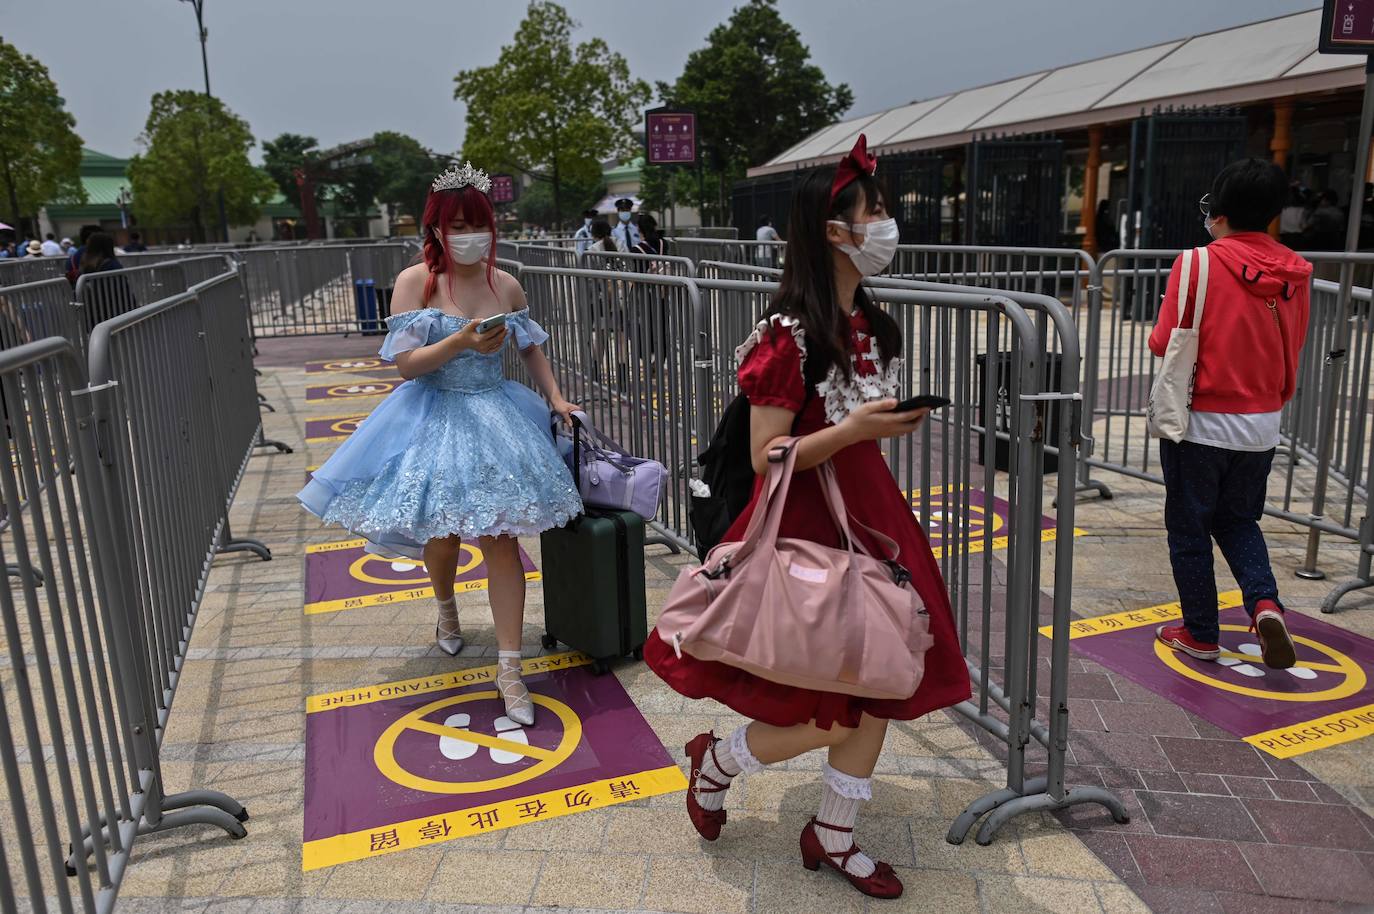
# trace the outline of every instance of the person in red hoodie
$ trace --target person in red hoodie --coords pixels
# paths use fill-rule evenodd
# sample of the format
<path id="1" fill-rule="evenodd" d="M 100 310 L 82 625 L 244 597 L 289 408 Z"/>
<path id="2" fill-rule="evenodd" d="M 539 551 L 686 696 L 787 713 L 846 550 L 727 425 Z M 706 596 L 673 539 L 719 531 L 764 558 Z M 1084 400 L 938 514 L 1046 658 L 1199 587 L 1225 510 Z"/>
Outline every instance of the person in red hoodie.
<path id="1" fill-rule="evenodd" d="M 1220 172 L 1203 202 L 1204 226 L 1214 240 L 1208 246 L 1210 269 L 1200 331 L 1193 398 L 1187 433 L 1181 442 L 1161 438 L 1160 454 L 1166 489 L 1165 517 L 1172 568 L 1181 603 L 1183 623 L 1159 627 L 1157 637 L 1168 646 L 1204 661 L 1220 657 L 1217 589 L 1213 566 L 1214 539 L 1239 584 L 1267 666 L 1290 668 L 1296 659 L 1260 526 L 1269 474 L 1280 435 L 1281 408 L 1294 395 L 1297 366 L 1307 329 L 1312 265 L 1265 233 L 1287 199 L 1287 179 L 1281 167 L 1257 157 L 1232 163 Z M 1195 252 L 1187 250 L 1175 261 L 1149 348 L 1162 358 L 1173 329 L 1179 325 L 1179 301 L 1185 301 L 1184 326 L 1191 326 L 1199 272 Z M 1179 289 L 1183 256 L 1195 258 L 1186 297 Z"/>

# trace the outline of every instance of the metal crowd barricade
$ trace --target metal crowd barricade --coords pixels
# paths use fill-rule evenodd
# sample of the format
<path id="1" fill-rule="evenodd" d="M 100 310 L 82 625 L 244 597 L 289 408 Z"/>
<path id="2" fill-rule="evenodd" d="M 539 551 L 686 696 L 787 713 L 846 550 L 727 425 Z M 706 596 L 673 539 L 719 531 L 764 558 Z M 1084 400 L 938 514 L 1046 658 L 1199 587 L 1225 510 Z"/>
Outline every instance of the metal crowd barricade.
<path id="1" fill-rule="evenodd" d="M 0 259 L 0 287 L 32 283 L 59 277 L 66 276 L 68 257 L 62 257 L 33 257 Z"/>
<path id="2" fill-rule="evenodd" d="M 343 245 L 334 244 L 249 249 L 235 253 L 244 268 L 254 334 L 256 338 L 334 333 L 348 333 L 371 327 L 382 317 L 388 290 L 394 285 L 396 275 L 410 263 L 416 251 L 413 242 L 379 242 Z M 360 316 L 356 281 L 371 281 L 379 312 L 376 317 Z"/>
<path id="3" fill-rule="evenodd" d="M 647 273 L 672 276 L 691 277 L 695 275 L 695 266 L 691 259 L 681 256 L 587 250 L 581 257 L 578 265 L 583 268 L 625 272 L 638 274 Z"/>
<path id="4" fill-rule="evenodd" d="M 745 241 L 721 238 L 694 238 L 674 237 L 668 239 L 673 250 L 697 262 L 708 260 L 747 264 L 775 268 L 781 266 L 787 243 L 780 241 Z"/>
<path id="5" fill-rule="evenodd" d="M 143 266 L 83 274 L 78 278 L 74 292 L 79 311 L 78 323 L 83 331 L 88 333 L 95 324 L 138 307 L 187 290 L 195 282 L 224 272 L 228 265 L 224 257 L 211 255 Z"/>
<path id="6" fill-rule="evenodd" d="M 223 794 L 201 790 L 166 795 L 157 753 L 176 673 L 190 634 L 189 622 L 174 631 L 144 612 L 137 595 L 176 583 L 165 577 L 141 580 L 132 538 L 152 506 L 127 500 L 133 485 L 156 486 L 166 481 L 146 469 L 178 455 L 175 449 L 136 462 L 127 433 L 134 416 L 121 412 L 120 388 L 134 380 L 109 379 L 86 389 L 78 350 L 66 339 L 49 338 L 0 352 L 0 376 L 11 457 L 0 471 L 0 489 L 10 526 L 0 543 L 0 558 L 19 567 L 19 582 L 0 592 L 7 664 L 0 670 L 0 758 L 8 816 L 0 820 L 0 910 L 111 912 L 137 836 L 184 825 L 212 824 L 243 838 L 244 808 Z M 200 338 L 158 339 L 175 345 L 157 353 L 154 362 L 180 349 L 178 383 L 208 391 L 207 362 L 188 355 Z M 170 685 L 153 673 L 165 642 L 155 639 L 149 623 L 159 624 L 158 637 L 180 639 Z M 193 485 L 167 494 L 184 506 Z M 47 580 L 41 596 L 33 581 Z M 181 415 L 169 420 L 179 432 Z"/>
<path id="7" fill-rule="evenodd" d="M 574 268 L 578 266 L 578 255 L 574 247 L 568 246 L 558 246 L 550 244 L 526 244 L 519 247 L 520 262 L 524 265 L 553 267 Z"/>
<path id="8" fill-rule="evenodd" d="M 79 327 L 76 309 L 73 304 L 73 288 L 64 277 L 12 286 L 0 287 L 0 348 L 5 350 L 50 336 L 59 336 L 71 342 L 74 347 L 80 348 L 84 337 Z"/>
<path id="9" fill-rule="evenodd" d="M 782 270 L 778 268 L 721 261 L 706 260 L 695 263 L 696 275 L 702 279 L 735 279 L 776 282 L 781 276 Z"/>
<path id="10" fill-rule="evenodd" d="M 1343 313 L 1335 283 L 1318 280 L 1313 282 L 1307 340 L 1298 364 L 1295 396 L 1285 407 L 1281 424 L 1281 493 L 1270 497 L 1264 513 L 1307 527 L 1314 545 L 1299 576 L 1322 577 L 1315 567 L 1317 538 L 1322 532 L 1369 543 L 1368 494 L 1374 469 L 1369 423 L 1371 366 L 1374 361 L 1374 330 L 1369 289 L 1354 289 L 1351 314 Z M 1095 438 L 1095 452 L 1080 464 L 1079 492 L 1095 491 L 1110 498 L 1108 485 L 1089 475 L 1093 467 L 1155 483 L 1163 481 L 1153 462 L 1156 448 L 1146 432 L 1145 411 L 1157 364 L 1147 344 L 1178 250 L 1119 250 L 1102 255 L 1090 284 L 1093 296 L 1085 330 L 1084 434 Z M 1361 268 L 1374 263 L 1374 254 L 1304 253 L 1304 257 L 1321 266 L 1350 262 Z M 1331 593 L 1322 608 L 1329 613 L 1344 594 L 1361 587 L 1367 578 L 1367 548 L 1363 548 L 1356 581 Z M 1331 483 L 1340 489 L 1334 511 L 1325 501 Z M 1340 372 L 1331 370 L 1331 352 L 1342 352 Z M 1325 439 L 1329 445 L 1326 460 L 1318 459 Z"/>
<path id="11" fill-rule="evenodd" d="M 705 446 L 712 428 L 709 404 L 703 403 L 705 370 L 692 356 L 707 345 L 699 320 L 701 304 L 695 285 L 684 277 L 524 266 L 519 274 L 534 316 L 551 336 L 546 348 L 565 397 L 583 407 L 594 425 L 633 453 L 658 460 L 670 471 L 671 483 L 653 526 L 662 541 L 676 549 L 689 547 L 687 483 L 697 451 Z"/>

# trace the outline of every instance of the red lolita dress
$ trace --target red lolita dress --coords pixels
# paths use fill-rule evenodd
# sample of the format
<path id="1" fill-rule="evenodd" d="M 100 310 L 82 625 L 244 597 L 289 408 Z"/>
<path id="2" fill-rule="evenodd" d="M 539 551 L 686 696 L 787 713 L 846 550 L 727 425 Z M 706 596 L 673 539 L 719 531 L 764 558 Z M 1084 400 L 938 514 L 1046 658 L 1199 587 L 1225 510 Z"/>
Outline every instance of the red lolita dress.
<path id="1" fill-rule="evenodd" d="M 698 659 L 684 653 L 681 658 L 653 631 L 644 649 L 646 663 L 670 686 L 688 698 L 713 698 L 746 717 L 780 727 L 814 722 L 820 728 L 858 726 L 862 712 L 877 718 L 910 720 L 970 698 L 971 688 L 944 582 L 926 537 L 889 470 L 876 440 L 845 447 L 831 458 L 847 508 L 853 518 L 893 539 L 901 549 L 897 560 L 912 574 L 913 584 L 926 606 L 934 643 L 925 657 L 925 674 L 915 693 L 905 700 L 877 700 L 777 684 L 723 663 Z M 900 359 L 882 366 L 865 318 L 857 312 L 851 318 L 853 357 L 851 378 L 834 369 L 807 403 L 803 375 L 806 341 L 798 323 L 782 315 L 763 322 L 737 351 L 739 387 L 753 405 L 780 407 L 797 413 L 805 409 L 796 430 L 802 436 L 839 422 L 861 403 L 896 395 L 901 373 Z M 829 516 L 814 469 L 795 474 L 784 510 L 779 535 L 840 547 L 839 534 Z M 763 477 L 756 479 L 753 499 L 725 536 L 726 541 L 741 539 L 759 499 Z"/>

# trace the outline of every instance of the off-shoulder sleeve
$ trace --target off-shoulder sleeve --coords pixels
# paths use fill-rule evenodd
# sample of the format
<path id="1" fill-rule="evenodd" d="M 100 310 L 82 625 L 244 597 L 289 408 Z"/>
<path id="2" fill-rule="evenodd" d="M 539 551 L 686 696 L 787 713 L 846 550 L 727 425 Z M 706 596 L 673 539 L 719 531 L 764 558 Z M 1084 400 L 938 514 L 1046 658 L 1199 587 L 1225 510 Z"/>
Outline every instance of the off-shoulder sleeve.
<path id="1" fill-rule="evenodd" d="M 430 330 L 441 319 L 433 309 L 419 309 L 404 312 L 391 316 L 387 322 L 389 331 L 383 342 L 379 352 L 380 357 L 393 362 L 398 354 L 419 348 L 427 344 Z"/>
<path id="2" fill-rule="evenodd" d="M 752 334 L 736 351 L 739 387 L 752 405 L 780 407 L 798 413 L 805 403 L 805 384 L 803 372 L 803 362 L 806 354 L 804 334 L 798 322 L 785 316 L 776 315 L 760 322 Z"/>
<path id="3" fill-rule="evenodd" d="M 549 335 L 530 315 L 527 308 L 511 313 L 507 321 L 508 325 L 513 332 L 518 349 L 522 350 L 541 345 L 549 339 Z"/>

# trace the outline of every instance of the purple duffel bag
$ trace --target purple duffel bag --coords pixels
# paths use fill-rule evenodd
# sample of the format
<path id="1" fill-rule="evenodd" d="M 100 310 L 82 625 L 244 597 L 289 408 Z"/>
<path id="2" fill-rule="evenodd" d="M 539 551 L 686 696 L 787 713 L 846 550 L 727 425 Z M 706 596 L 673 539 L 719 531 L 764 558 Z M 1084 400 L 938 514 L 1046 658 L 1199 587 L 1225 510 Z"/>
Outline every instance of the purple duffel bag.
<path id="1" fill-rule="evenodd" d="M 560 427 L 557 433 L 564 440 L 559 442 L 559 449 L 568 463 L 584 505 L 605 509 L 634 512 L 646 520 L 652 520 L 657 514 L 667 471 L 659 461 L 627 455 L 614 441 L 594 428 L 584 413 L 573 413 L 573 427 L 571 447 L 566 446 L 567 432 Z"/>

